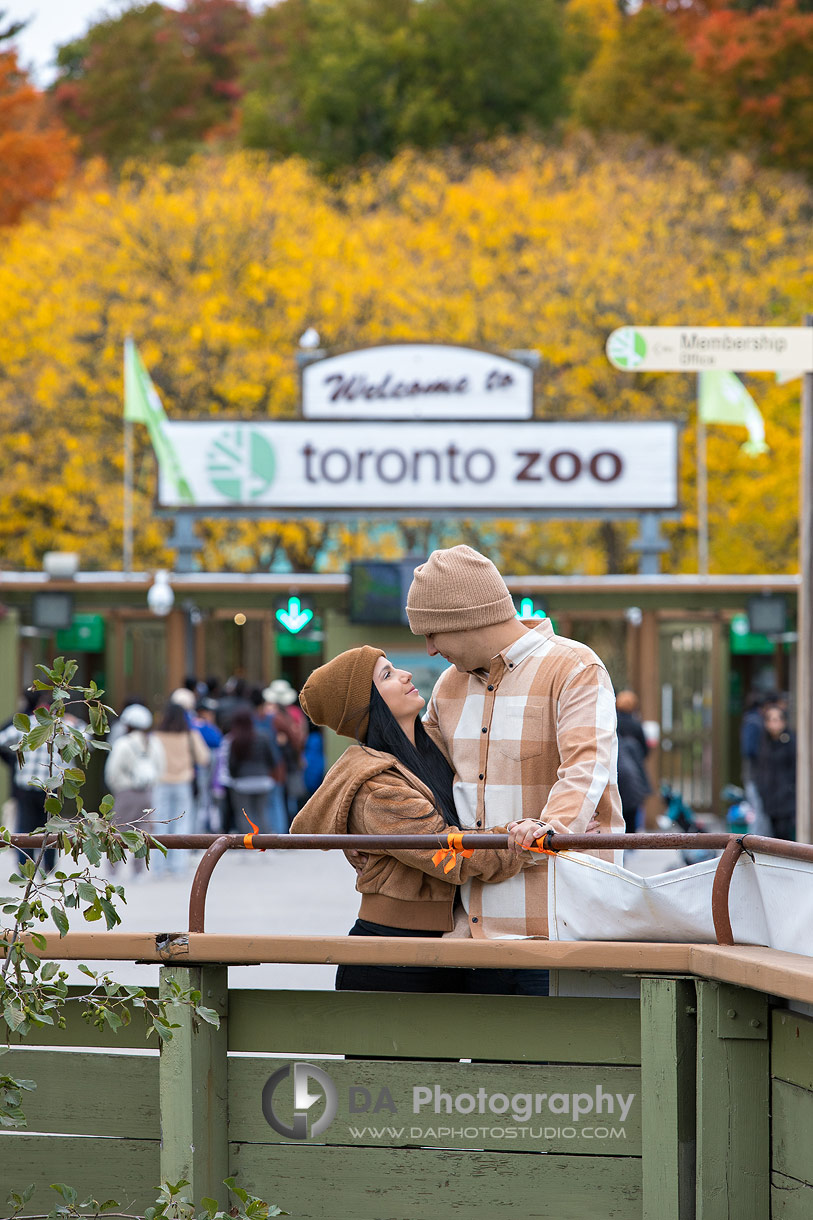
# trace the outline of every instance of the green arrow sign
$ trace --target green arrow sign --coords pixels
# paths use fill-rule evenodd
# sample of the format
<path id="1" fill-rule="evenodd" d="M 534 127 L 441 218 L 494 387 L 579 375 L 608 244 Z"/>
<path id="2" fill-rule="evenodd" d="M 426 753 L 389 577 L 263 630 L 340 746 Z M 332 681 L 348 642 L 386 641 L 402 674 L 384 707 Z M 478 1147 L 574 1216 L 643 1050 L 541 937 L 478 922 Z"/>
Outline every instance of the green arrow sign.
<path id="1" fill-rule="evenodd" d="M 278 609 L 276 613 L 276 619 L 286 632 L 295 635 L 302 631 L 311 621 L 314 615 L 313 610 L 307 607 L 303 607 L 299 598 L 292 595 L 288 600 L 287 607 Z"/>

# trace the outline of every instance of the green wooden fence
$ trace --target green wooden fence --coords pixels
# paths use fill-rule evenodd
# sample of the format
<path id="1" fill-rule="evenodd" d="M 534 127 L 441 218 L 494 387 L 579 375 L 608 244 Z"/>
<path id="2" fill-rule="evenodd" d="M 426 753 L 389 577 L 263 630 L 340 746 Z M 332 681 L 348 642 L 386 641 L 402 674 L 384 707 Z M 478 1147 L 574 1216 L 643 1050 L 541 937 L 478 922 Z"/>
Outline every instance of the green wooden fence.
<path id="1" fill-rule="evenodd" d="M 0 1134 L 0 1198 L 35 1181 L 38 1190 L 28 1210 L 37 1212 L 57 1199 L 48 1185 L 58 1181 L 141 1210 L 152 1201 L 160 1178 L 188 1178 L 195 1194 L 225 1199 L 222 1179 L 232 1173 L 244 1187 L 301 1217 L 397 1220 L 554 1217 L 558 1220 L 763 1220 L 813 1217 L 813 1021 L 758 992 L 703 978 L 642 977 L 641 999 L 520 997 L 228 990 L 226 966 L 162 966 L 162 987 L 170 974 L 222 1014 L 220 1031 L 186 1018 L 160 1054 L 146 1042 L 141 1014 L 116 1035 L 88 1028 L 74 1011 L 43 1047 L 17 1046 L 3 1059 L 3 1072 L 36 1079 L 39 1088 L 27 1099 L 28 1132 Z M 304 1138 L 286 1136 L 298 1105 L 304 1116 Z M 332 1102 L 336 1115 L 318 1135 L 310 1129 Z M 313 1103 L 295 1094 L 299 1062 Z"/>

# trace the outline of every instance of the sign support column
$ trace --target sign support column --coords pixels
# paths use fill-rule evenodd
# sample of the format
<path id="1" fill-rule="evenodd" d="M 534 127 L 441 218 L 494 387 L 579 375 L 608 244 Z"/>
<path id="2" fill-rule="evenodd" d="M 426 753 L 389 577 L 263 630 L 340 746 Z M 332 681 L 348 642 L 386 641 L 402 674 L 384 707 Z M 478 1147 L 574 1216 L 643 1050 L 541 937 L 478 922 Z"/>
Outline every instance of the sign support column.
<path id="1" fill-rule="evenodd" d="M 796 831 L 797 841 L 810 843 L 813 830 L 812 804 L 813 800 L 813 778 L 810 773 L 813 762 L 813 590 L 810 585 L 813 580 L 813 371 L 804 371 L 801 405 L 800 517 L 799 522 L 799 570 L 801 579 L 798 600 L 798 627 L 796 713 L 797 735 Z M 808 327 L 813 326 L 813 313 L 804 319 Z"/>

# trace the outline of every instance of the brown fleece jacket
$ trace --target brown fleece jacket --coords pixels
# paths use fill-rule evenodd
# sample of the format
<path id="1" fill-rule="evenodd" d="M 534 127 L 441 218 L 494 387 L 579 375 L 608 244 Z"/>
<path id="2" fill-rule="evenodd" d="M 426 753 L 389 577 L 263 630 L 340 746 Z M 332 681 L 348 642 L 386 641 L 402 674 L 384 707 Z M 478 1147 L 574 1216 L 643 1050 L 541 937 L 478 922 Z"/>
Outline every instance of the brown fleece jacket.
<path id="1" fill-rule="evenodd" d="M 447 834 L 451 829 L 438 812 L 430 789 L 391 755 L 354 744 L 331 768 L 320 787 L 295 817 L 290 832 L 313 834 Z M 475 876 L 486 882 L 499 882 L 514 876 L 524 867 L 535 864 L 538 857 L 529 854 L 521 859 L 505 850 L 476 850 L 470 858 L 457 857 L 454 867 L 447 873 L 431 862 L 437 848 L 434 843 L 424 851 L 393 848 L 370 853 L 355 886 L 362 895 L 359 917 L 379 924 L 413 930 L 449 931 L 454 927 L 453 908 L 456 886 Z M 505 827 L 493 827 L 489 833 L 505 833 Z"/>

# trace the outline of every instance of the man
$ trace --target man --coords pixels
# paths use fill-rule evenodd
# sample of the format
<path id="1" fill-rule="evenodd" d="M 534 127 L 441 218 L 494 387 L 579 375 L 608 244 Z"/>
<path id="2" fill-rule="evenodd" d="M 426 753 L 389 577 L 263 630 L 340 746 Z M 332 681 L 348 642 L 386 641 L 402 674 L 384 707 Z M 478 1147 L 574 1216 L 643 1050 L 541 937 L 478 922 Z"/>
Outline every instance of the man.
<path id="1" fill-rule="evenodd" d="M 616 775 L 617 755 L 615 700 L 610 678 L 600 659 L 585 645 L 556 636 L 548 619 L 528 625 L 518 620 L 510 593 L 493 562 L 466 545 L 433 552 L 425 563 L 417 567 L 408 593 L 407 613 L 412 633 L 425 635 L 428 654 L 443 656 L 451 665 L 437 680 L 424 721 L 425 728 L 450 759 L 455 771 L 455 801 L 462 825 L 472 831 L 533 817 L 539 824 L 525 835 L 525 847 L 547 833 L 624 832 Z M 495 886 L 472 881 L 461 888 L 473 938 L 547 937 L 547 861 L 543 856 L 538 866 Z M 491 989 L 527 994 L 547 994 L 547 971 L 475 971 Z M 597 851 L 592 854 L 611 860 L 614 853 Z"/>

